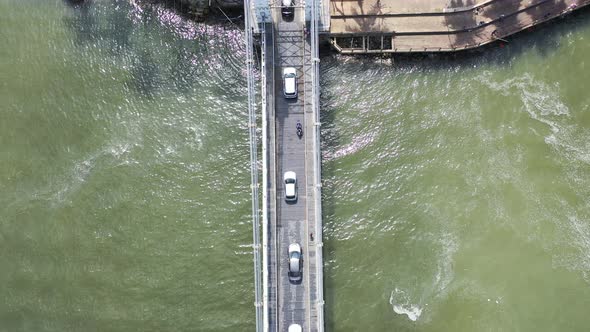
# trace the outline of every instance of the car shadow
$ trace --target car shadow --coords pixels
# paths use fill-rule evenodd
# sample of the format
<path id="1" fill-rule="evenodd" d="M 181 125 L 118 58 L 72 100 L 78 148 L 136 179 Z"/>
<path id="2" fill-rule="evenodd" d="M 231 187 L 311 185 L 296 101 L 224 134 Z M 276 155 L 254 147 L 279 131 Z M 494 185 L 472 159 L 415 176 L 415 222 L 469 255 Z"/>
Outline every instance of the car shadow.
<path id="1" fill-rule="evenodd" d="M 285 203 L 288 205 L 293 205 L 297 204 L 298 200 L 298 198 L 296 199 L 291 201 L 287 200 L 285 200 Z"/>
<path id="2" fill-rule="evenodd" d="M 294 21 L 295 16 L 294 14 L 289 16 L 286 16 L 281 14 L 283 21 L 288 22 L 290 23 Z"/>

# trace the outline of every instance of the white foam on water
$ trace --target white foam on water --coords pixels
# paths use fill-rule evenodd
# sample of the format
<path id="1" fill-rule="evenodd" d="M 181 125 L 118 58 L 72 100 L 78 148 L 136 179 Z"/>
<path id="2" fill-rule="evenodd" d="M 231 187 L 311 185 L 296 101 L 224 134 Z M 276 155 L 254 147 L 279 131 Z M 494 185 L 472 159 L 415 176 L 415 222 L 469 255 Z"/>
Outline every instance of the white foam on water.
<path id="1" fill-rule="evenodd" d="M 401 315 L 405 315 L 412 321 L 417 321 L 420 316 L 421 316 L 423 309 L 416 304 L 411 304 L 408 297 L 404 291 L 397 288 L 391 292 L 389 302 L 392 306 L 394 312 Z"/>
<path id="2" fill-rule="evenodd" d="M 590 131 L 581 129 L 579 124 L 566 120 L 571 117 L 569 108 L 563 103 L 559 94 L 559 83 L 549 84 L 536 80 L 532 75 L 525 75 L 512 85 L 518 89 L 523 101 L 525 111 L 529 114 L 531 118 L 547 125 L 551 132 L 544 137 L 544 142 L 560 155 L 567 161 L 563 166 L 566 176 L 572 184 L 572 188 L 588 188 L 585 167 L 590 163 Z M 556 243 L 549 245 L 552 249 L 564 246 L 573 246 L 578 253 L 574 255 L 555 254 L 554 259 L 569 269 L 579 271 L 583 274 L 586 281 L 590 283 L 590 226 L 584 216 L 578 216 L 577 209 L 564 199 L 561 204 L 567 215 L 555 215 L 554 219 L 557 226 L 565 231 L 567 243 Z M 588 191 L 584 190 L 576 190 L 578 195 L 582 197 L 587 197 Z M 588 205 L 583 209 L 588 211 Z M 536 202 L 541 206 L 542 202 Z"/>
<path id="3" fill-rule="evenodd" d="M 569 244 L 575 248 L 577 252 L 575 255 L 563 257 L 559 257 L 556 261 L 559 262 L 567 268 L 572 270 L 576 270 L 581 272 L 585 280 L 590 284 L 590 226 L 587 220 L 582 220 L 574 215 L 570 215 L 567 217 L 568 223 L 565 225 L 569 234 L 568 236 Z"/>
<path id="4" fill-rule="evenodd" d="M 439 302 L 446 297 L 448 293 L 455 274 L 453 267 L 453 262 L 454 256 L 458 249 L 458 238 L 451 232 L 442 230 L 436 234 L 437 239 L 433 242 L 438 254 L 434 257 L 436 267 L 433 267 L 430 274 L 423 274 L 418 283 L 419 287 L 411 286 L 396 286 L 390 295 L 389 302 L 394 312 L 399 315 L 404 315 L 413 322 L 417 321 L 421 317 L 424 310 L 429 305 L 427 301 Z"/>
<path id="5" fill-rule="evenodd" d="M 488 73 L 484 73 L 484 79 L 480 81 L 491 89 L 504 96 L 515 95 L 520 97 L 525 110 L 532 118 L 549 126 L 553 133 L 559 132 L 559 128 L 555 122 L 550 117 L 570 116 L 569 108 L 561 100 L 559 93 L 559 84 L 550 85 L 537 79 L 533 75 L 526 73 L 521 76 L 512 78 L 499 82 L 493 80 Z"/>
<path id="6" fill-rule="evenodd" d="M 567 105 L 563 103 L 559 94 L 559 84 L 556 83 L 552 85 L 536 80 L 530 75 L 524 75 L 524 77 L 519 79 L 512 79 L 509 85 L 518 90 L 523 102 L 525 111 L 529 114 L 531 118 L 547 125 L 552 132 L 545 137 L 545 142 L 557 150 L 567 154 L 568 157 L 576 159 L 586 163 L 590 163 L 589 144 L 587 139 L 588 131 L 578 134 L 579 128 L 577 124 L 573 127 L 564 123 L 563 118 L 568 118 L 571 116 L 570 111 Z"/>
<path id="7" fill-rule="evenodd" d="M 126 142 L 114 142 L 106 145 L 101 149 L 91 154 L 81 161 L 74 162 L 68 173 L 61 177 L 57 177 L 55 181 L 49 187 L 42 190 L 41 192 L 52 193 L 50 199 L 54 207 L 70 201 L 71 198 L 81 189 L 91 176 L 98 166 L 101 160 L 109 159 L 108 166 L 127 165 L 132 161 L 129 156 L 130 150 L 139 145 Z"/>
<path id="8" fill-rule="evenodd" d="M 418 307 L 413 305 L 408 308 L 407 309 L 402 306 L 397 305 L 393 305 L 393 310 L 398 314 L 403 314 L 407 315 L 410 320 L 415 321 L 419 318 L 422 312 L 422 309 Z"/>
<path id="9" fill-rule="evenodd" d="M 452 263 L 454 254 L 458 250 L 457 239 L 449 233 L 447 233 L 440 237 L 440 243 L 442 247 L 440 251 L 440 256 L 438 260 L 437 271 L 435 279 L 436 294 L 440 296 L 446 289 L 451 282 L 454 276 L 453 266 Z"/>

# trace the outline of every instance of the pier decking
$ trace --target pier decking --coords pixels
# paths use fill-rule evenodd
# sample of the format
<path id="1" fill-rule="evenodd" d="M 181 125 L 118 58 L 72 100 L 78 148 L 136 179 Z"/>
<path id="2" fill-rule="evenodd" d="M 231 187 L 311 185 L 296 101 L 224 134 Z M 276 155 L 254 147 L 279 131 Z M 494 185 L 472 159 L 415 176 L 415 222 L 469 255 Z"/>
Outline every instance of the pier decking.
<path id="1" fill-rule="evenodd" d="M 466 0 L 431 0 L 427 1 L 415 0 L 368 0 L 362 1 L 332 0 L 330 8 L 331 21 L 330 26 L 331 44 L 342 53 L 395 53 L 418 52 L 447 52 L 475 48 L 506 37 L 535 25 L 569 13 L 589 4 L 590 0 Z"/>

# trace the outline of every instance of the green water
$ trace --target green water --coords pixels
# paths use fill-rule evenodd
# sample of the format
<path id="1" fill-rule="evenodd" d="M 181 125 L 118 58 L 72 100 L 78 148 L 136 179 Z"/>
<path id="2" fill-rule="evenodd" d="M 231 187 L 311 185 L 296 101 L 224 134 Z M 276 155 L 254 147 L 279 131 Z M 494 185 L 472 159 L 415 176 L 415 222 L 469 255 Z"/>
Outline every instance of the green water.
<path id="1" fill-rule="evenodd" d="M 90 1 L 78 8 L 60 0 L 0 0 L 0 286 L 0 331 L 252 331 L 254 327 L 247 122 L 243 37 L 238 27 L 192 23 L 164 8 L 120 0 Z M 321 61 L 324 197 L 326 329 L 330 331 L 587 331 L 590 323 L 590 97 L 587 86 L 590 81 L 590 17 L 587 12 L 512 39 L 510 45 L 456 58 L 419 58 L 399 61 L 393 66 L 379 60 L 325 55 Z"/>
<path id="2" fill-rule="evenodd" d="M 244 49 L 239 29 L 222 29 L 189 23 L 163 10 L 134 6 L 124 1 L 96 1 L 77 9 L 62 1 L 39 1 L 1 0 L 0 5 L 0 71 L 2 78 L 0 93 L 0 206 L 0 331 L 201 331 L 254 330 L 254 324 L 249 185 L 247 114 L 244 76 L 240 71 Z"/>
<path id="3" fill-rule="evenodd" d="M 590 23 L 587 13 L 512 40 L 511 45 L 453 59 L 419 59 L 402 61 L 393 68 L 374 60 L 335 57 L 323 60 L 324 186 L 327 328 L 332 331 L 588 331 L 590 324 L 590 152 L 590 61 Z"/>

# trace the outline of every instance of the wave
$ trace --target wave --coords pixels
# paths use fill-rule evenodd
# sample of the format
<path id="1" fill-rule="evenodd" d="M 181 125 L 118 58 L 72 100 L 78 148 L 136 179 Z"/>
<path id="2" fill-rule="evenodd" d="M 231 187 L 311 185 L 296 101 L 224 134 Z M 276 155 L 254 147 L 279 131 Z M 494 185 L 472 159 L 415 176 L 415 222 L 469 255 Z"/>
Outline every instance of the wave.
<path id="1" fill-rule="evenodd" d="M 404 291 L 397 288 L 391 292 L 389 302 L 392 306 L 394 312 L 401 315 L 405 315 L 412 321 L 417 321 L 420 316 L 421 316 L 423 309 L 416 304 L 411 304 L 409 298 Z"/>

